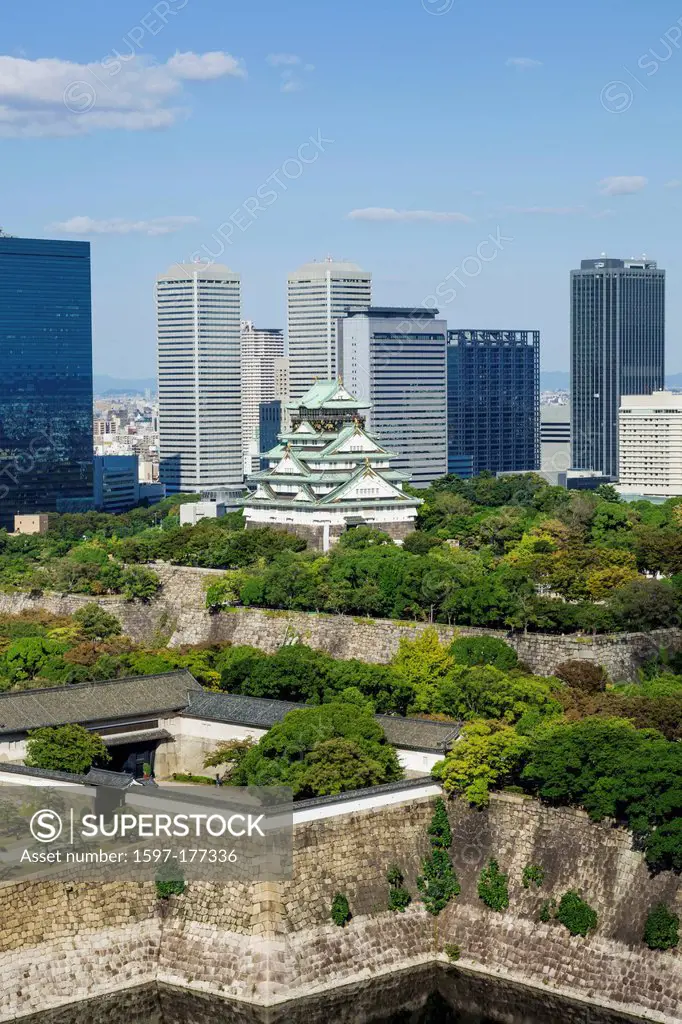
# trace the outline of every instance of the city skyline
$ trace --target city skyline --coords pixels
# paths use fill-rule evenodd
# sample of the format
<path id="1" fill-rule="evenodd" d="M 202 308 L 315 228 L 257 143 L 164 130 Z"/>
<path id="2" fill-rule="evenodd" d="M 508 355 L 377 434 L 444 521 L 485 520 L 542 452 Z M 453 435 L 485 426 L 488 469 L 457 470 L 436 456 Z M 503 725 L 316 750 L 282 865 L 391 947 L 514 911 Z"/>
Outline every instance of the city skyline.
<path id="1" fill-rule="evenodd" d="M 40 0 L 29 9 L 15 6 L 6 11 L 0 123 L 3 139 L 2 194 L 12 198 L 0 220 L 7 232 L 27 237 L 88 238 L 93 244 L 95 363 L 98 372 L 146 375 L 154 366 L 153 280 L 160 269 L 207 250 L 239 272 L 244 282 L 244 315 L 258 323 L 285 325 L 286 274 L 312 257 L 349 259 L 373 273 L 375 304 L 420 306 L 432 294 L 449 323 L 501 323 L 533 323 L 542 332 L 545 370 L 568 369 L 567 271 L 583 256 L 654 254 L 674 282 L 682 277 L 682 262 L 674 225 L 682 194 L 674 96 L 682 77 L 682 60 L 672 31 L 680 14 L 668 0 L 653 8 L 628 2 L 614 11 L 579 0 L 569 10 L 532 1 L 513 11 L 500 0 L 439 4 L 400 0 L 387 7 L 351 1 L 343 10 L 326 12 L 324 30 L 307 0 L 284 13 L 272 0 L 225 15 L 217 0 L 171 0 L 165 19 L 129 0 L 87 18 L 77 1 L 57 17 L 50 4 Z M 668 315 L 672 339 L 682 327 L 682 303 L 671 287 Z M 460 278 L 451 301 L 444 303 L 436 289 L 452 294 L 453 272 Z M 670 371 L 682 370 L 671 344 Z M 490 249 L 490 237 L 503 239 L 501 251 Z M 379 34 L 386 44 L 379 53 L 371 43 Z M 490 262 L 476 265 L 480 246 Z"/>

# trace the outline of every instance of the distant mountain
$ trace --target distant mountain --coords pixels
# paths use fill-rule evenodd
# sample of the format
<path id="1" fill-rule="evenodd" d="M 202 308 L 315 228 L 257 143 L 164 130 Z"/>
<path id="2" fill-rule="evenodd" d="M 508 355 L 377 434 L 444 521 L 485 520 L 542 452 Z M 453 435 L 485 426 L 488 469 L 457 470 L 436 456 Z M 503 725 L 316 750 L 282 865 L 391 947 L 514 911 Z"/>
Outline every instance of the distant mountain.
<path id="1" fill-rule="evenodd" d="M 130 395 L 143 394 L 148 389 L 155 395 L 157 388 L 156 378 L 128 379 L 120 379 L 105 375 L 99 375 L 95 374 L 93 382 L 94 392 L 97 397 L 113 397 L 121 395 Z"/>
<path id="2" fill-rule="evenodd" d="M 678 389 L 682 388 L 682 373 L 676 373 L 667 375 L 666 380 L 666 387 L 674 389 Z"/>
<path id="3" fill-rule="evenodd" d="M 546 371 L 540 373 L 540 387 L 542 391 L 557 391 L 562 390 L 569 391 L 570 375 L 568 371 Z"/>

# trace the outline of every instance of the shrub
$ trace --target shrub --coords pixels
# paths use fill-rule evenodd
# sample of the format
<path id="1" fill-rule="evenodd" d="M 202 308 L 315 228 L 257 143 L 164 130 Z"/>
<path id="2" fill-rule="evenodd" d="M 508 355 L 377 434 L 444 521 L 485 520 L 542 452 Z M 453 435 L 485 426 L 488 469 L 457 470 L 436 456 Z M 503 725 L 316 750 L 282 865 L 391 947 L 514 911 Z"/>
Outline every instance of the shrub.
<path id="1" fill-rule="evenodd" d="M 408 890 L 404 887 L 390 888 L 389 895 L 389 899 L 388 903 L 389 909 L 393 911 L 404 912 L 406 908 L 411 902 L 412 898 Z"/>
<path id="2" fill-rule="evenodd" d="M 157 888 L 157 899 L 168 899 L 172 896 L 182 896 L 188 884 L 182 879 L 178 879 L 164 878 L 162 873 L 160 872 L 155 884 Z"/>
<path id="3" fill-rule="evenodd" d="M 556 915 L 558 919 L 569 931 L 573 935 L 587 936 L 588 932 L 595 929 L 598 923 L 597 913 L 574 890 L 570 890 L 561 897 Z"/>
<path id="4" fill-rule="evenodd" d="M 207 776 L 198 775 L 187 773 L 176 773 L 178 772 L 172 774 L 173 781 L 185 783 L 190 783 L 196 785 L 202 784 L 206 785 L 210 785 L 214 783 L 214 779 Z"/>
<path id="5" fill-rule="evenodd" d="M 515 668 L 518 662 L 517 654 L 508 644 L 496 637 L 465 637 L 456 639 L 451 645 L 450 652 L 456 663 L 461 665 L 472 666 L 489 665 L 502 670 L 509 670 Z"/>
<path id="6" fill-rule="evenodd" d="M 404 878 L 401 870 L 397 864 L 393 864 L 389 868 L 386 875 L 389 886 L 389 893 L 388 906 L 390 910 L 395 911 L 403 912 L 411 902 L 411 896 L 409 892 L 403 885 Z"/>
<path id="7" fill-rule="evenodd" d="M 652 909 L 647 918 L 643 936 L 643 940 L 651 949 L 660 950 L 667 950 L 677 947 L 679 942 L 679 917 L 669 910 L 665 904 L 659 903 Z"/>
<path id="8" fill-rule="evenodd" d="M 553 899 L 547 899 L 542 902 L 539 914 L 539 920 L 544 923 L 548 922 L 556 916 L 556 901 Z"/>
<path id="9" fill-rule="evenodd" d="M 86 638 L 92 640 L 104 640 L 112 636 L 120 635 L 122 631 L 121 624 L 116 616 L 108 612 L 95 603 L 90 603 L 76 611 L 72 618 L 78 623 L 80 633 Z"/>
<path id="10" fill-rule="evenodd" d="M 331 918 L 336 925 L 342 927 L 351 919 L 351 914 L 348 899 L 344 894 L 336 893 L 331 904 Z"/>
<path id="11" fill-rule="evenodd" d="M 433 853 L 424 859 L 422 867 L 423 873 L 417 879 L 417 886 L 426 909 L 430 914 L 438 915 L 451 899 L 459 895 L 461 889 L 449 855 L 448 850 L 452 842 L 452 835 L 443 800 L 439 798 L 436 802 L 434 812 L 428 831 Z"/>
<path id="12" fill-rule="evenodd" d="M 527 889 L 533 886 L 540 889 L 544 880 L 544 871 L 542 867 L 534 864 L 529 864 L 524 867 L 522 875 L 522 885 Z"/>
<path id="13" fill-rule="evenodd" d="M 586 661 L 578 660 L 570 660 L 560 664 L 555 671 L 556 676 L 573 688 L 589 693 L 597 693 L 605 690 L 608 677 L 603 667 Z"/>
<path id="14" fill-rule="evenodd" d="M 423 861 L 423 874 L 417 878 L 417 886 L 426 910 L 436 917 L 445 907 L 451 899 L 459 895 L 461 889 L 447 850 L 436 847 L 431 855 Z"/>
<path id="15" fill-rule="evenodd" d="M 28 733 L 26 766 L 78 774 L 84 773 L 95 763 L 103 765 L 109 762 L 110 758 L 108 751 L 101 737 L 76 724 L 63 725 L 65 726 L 38 728 Z"/>
<path id="16" fill-rule="evenodd" d="M 428 833 L 431 843 L 434 848 L 449 848 L 452 843 L 452 834 L 444 802 L 442 798 L 438 798 L 435 804 L 433 816 L 428 829 Z"/>
<path id="17" fill-rule="evenodd" d="M 461 951 L 459 945 L 452 943 L 447 943 L 444 947 L 444 951 L 446 955 L 451 962 L 455 962 L 459 960 L 461 956 Z"/>
<path id="18" fill-rule="evenodd" d="M 506 909 L 509 905 L 508 882 L 508 876 L 500 872 L 498 862 L 491 858 L 487 867 L 483 869 L 480 875 L 478 885 L 478 895 L 490 909 L 500 912 Z"/>

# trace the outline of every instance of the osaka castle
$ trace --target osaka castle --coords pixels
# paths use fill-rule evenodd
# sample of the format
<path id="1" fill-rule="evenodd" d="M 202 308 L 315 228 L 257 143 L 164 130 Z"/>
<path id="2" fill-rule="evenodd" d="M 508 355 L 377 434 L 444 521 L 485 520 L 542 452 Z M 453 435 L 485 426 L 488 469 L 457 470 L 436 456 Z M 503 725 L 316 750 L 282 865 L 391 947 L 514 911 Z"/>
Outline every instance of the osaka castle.
<path id="1" fill-rule="evenodd" d="M 420 499 L 408 495 L 402 490 L 410 475 L 390 467 L 397 454 L 388 451 L 365 427 L 365 416 L 370 406 L 353 398 L 338 380 L 319 380 L 298 400 L 287 405 L 291 420 L 289 432 L 278 435 L 280 443 L 263 456 L 269 463 L 268 468 L 249 476 L 247 482 L 254 490 L 243 503 L 247 528 L 266 525 L 289 530 L 306 538 L 312 547 L 326 552 L 345 530 L 359 526 L 370 526 L 385 531 L 399 544 L 414 528 Z"/>

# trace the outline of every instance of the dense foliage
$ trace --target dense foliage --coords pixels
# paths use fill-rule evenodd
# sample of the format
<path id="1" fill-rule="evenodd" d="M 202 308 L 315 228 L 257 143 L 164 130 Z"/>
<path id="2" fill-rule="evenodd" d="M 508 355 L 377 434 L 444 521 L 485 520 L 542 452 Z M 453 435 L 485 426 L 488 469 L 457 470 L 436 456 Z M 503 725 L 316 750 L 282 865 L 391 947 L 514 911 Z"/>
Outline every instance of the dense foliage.
<path id="1" fill-rule="evenodd" d="M 651 629 L 680 621 L 682 542 L 679 530 L 681 499 L 673 499 L 657 507 L 647 502 L 622 503 L 611 487 L 594 493 L 570 492 L 550 486 L 534 474 L 498 479 L 484 475 L 468 482 L 447 476 L 420 493 L 419 531 L 399 547 L 378 530 L 363 528 L 347 532 L 328 555 L 297 549 L 293 543 L 285 550 L 267 549 L 257 563 L 231 557 L 228 576 L 210 587 L 207 605 L 214 609 L 236 604 L 474 625 L 559 632 Z M 463 651 L 456 661 L 511 669 L 512 662 L 482 653 L 473 661 Z M 216 559 L 211 539 L 194 564 L 227 565 L 226 559 Z M 130 559 L 145 560 L 140 540 L 125 547 Z M 179 554 L 170 553 L 171 559 L 190 565 L 184 544 Z M 669 579 L 648 578 L 661 571 Z"/>
<path id="2" fill-rule="evenodd" d="M 581 898 L 577 892 L 570 890 L 562 895 L 556 913 L 557 918 L 569 931 L 573 935 L 587 936 L 588 932 L 596 929 L 598 922 L 597 914 L 589 904 Z"/>
<path id="3" fill-rule="evenodd" d="M 338 926 L 343 927 L 351 918 L 351 914 L 348 899 L 344 894 L 336 893 L 331 904 L 331 920 Z"/>
<path id="4" fill-rule="evenodd" d="M 333 701 L 329 704 L 292 711 L 237 760 L 229 776 L 229 782 L 235 785 L 290 786 L 296 798 L 337 794 L 345 791 L 397 780 L 404 776 L 395 749 L 387 743 L 382 729 L 368 709 L 360 705 Z"/>
<path id="5" fill-rule="evenodd" d="M 428 831 L 432 852 L 422 861 L 422 873 L 417 879 L 417 887 L 426 910 L 436 917 L 454 897 L 459 895 L 461 888 L 450 857 L 449 848 L 452 843 L 452 836 L 444 803 L 440 798 L 436 802 L 433 816 Z"/>
<path id="6" fill-rule="evenodd" d="M 206 604 L 214 611 L 235 604 L 362 615 L 555 632 L 651 629 L 679 622 L 682 593 L 682 499 L 672 499 L 657 507 L 647 502 L 623 503 L 611 487 L 590 493 L 553 488 L 534 473 L 498 479 L 485 474 L 467 482 L 448 475 L 420 493 L 419 530 L 400 548 L 377 529 L 361 528 L 347 532 L 327 556 L 306 549 L 302 538 L 269 528 L 245 530 L 240 512 L 181 528 L 177 506 L 191 496 L 176 496 L 148 509 L 137 509 L 119 516 L 96 513 L 50 516 L 50 531 L 44 536 L 12 536 L 0 531 L 0 588 L 100 594 L 116 593 L 146 601 L 157 593 L 158 577 L 144 564 L 158 561 L 225 569 L 226 576 L 210 584 Z M 476 656 L 454 653 L 458 663 L 512 669 L 508 655 L 485 654 L 482 644 Z"/>
<path id="7" fill-rule="evenodd" d="M 94 765 L 102 766 L 107 764 L 110 758 L 106 747 L 101 737 L 79 725 L 69 724 L 64 726 L 40 728 L 29 732 L 25 762 L 27 766 L 56 771 L 83 774 Z"/>
<path id="8" fill-rule="evenodd" d="M 396 864 L 392 864 L 389 868 L 386 876 L 389 886 L 388 910 L 403 912 L 411 902 L 411 895 L 404 885 L 404 877 L 400 867 Z"/>
<path id="9" fill-rule="evenodd" d="M 652 909 L 647 918 L 643 936 L 643 940 L 651 949 L 664 950 L 675 948 L 679 945 L 679 916 L 668 909 L 665 904 L 659 903 Z"/>
<path id="10" fill-rule="evenodd" d="M 491 859 L 488 864 L 481 872 L 478 883 L 478 896 L 492 910 L 501 912 L 509 907 L 508 876 L 501 872 L 497 860 Z"/>
<path id="11" fill-rule="evenodd" d="M 532 887 L 539 888 L 542 886 L 544 879 L 544 870 L 541 866 L 533 864 L 529 864 L 524 867 L 522 874 L 522 883 L 524 888 L 528 889 Z"/>

